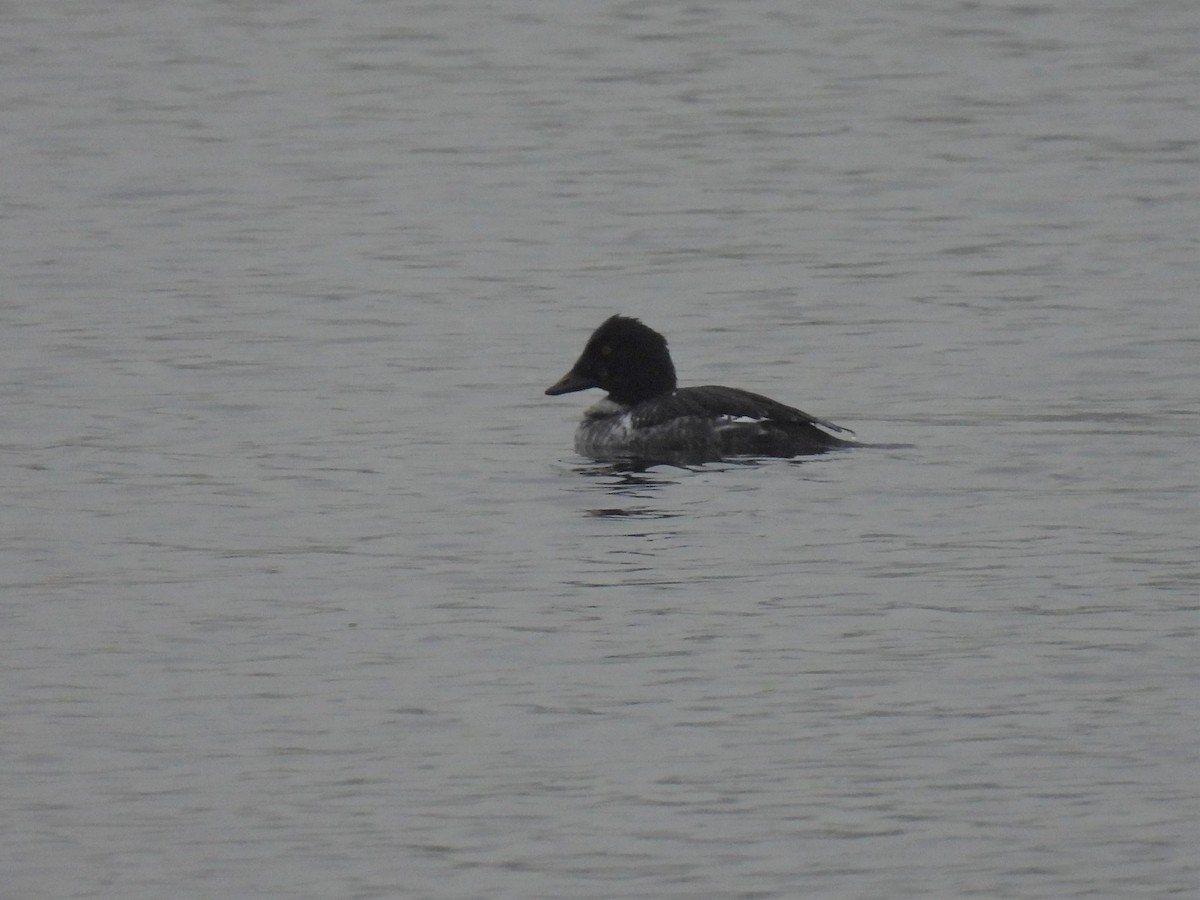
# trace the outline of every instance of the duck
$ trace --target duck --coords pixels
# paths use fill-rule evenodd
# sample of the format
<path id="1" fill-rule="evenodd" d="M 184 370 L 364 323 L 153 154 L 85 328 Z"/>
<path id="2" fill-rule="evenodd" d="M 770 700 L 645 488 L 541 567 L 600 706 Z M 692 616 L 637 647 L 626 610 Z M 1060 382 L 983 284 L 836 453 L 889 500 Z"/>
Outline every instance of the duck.
<path id="1" fill-rule="evenodd" d="M 854 431 L 755 393 L 731 387 L 712 385 L 679 388 L 666 338 L 636 318 L 614 314 L 594 331 L 576 362 L 564 376 L 544 391 L 550 397 L 599 387 L 608 395 L 586 410 L 575 434 L 574 447 L 578 454 L 601 462 L 628 461 L 698 464 L 738 457 L 790 458 L 848 448 L 858 443 Z"/>

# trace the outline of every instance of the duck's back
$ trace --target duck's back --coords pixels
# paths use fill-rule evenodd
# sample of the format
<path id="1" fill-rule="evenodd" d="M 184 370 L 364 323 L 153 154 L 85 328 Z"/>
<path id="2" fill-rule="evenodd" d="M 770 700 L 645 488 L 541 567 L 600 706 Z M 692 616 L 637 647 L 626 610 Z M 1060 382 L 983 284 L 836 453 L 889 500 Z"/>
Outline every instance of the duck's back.
<path id="1" fill-rule="evenodd" d="M 625 408 L 606 399 L 589 409 L 576 434 L 576 451 L 583 455 L 601 458 L 624 457 L 700 462 L 741 455 L 785 457 L 818 453 L 854 444 L 853 432 L 761 395 L 729 387 L 710 385 L 678 389 Z"/>

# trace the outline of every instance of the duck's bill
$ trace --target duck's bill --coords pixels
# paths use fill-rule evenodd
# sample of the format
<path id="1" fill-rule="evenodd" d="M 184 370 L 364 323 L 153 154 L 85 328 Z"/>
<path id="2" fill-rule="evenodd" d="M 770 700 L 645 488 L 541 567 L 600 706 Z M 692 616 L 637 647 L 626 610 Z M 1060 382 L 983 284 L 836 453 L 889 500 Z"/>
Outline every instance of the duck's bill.
<path id="1" fill-rule="evenodd" d="M 557 382 L 545 391 L 545 394 L 553 396 L 588 389 L 596 386 L 591 380 L 577 373 L 573 368 Z"/>

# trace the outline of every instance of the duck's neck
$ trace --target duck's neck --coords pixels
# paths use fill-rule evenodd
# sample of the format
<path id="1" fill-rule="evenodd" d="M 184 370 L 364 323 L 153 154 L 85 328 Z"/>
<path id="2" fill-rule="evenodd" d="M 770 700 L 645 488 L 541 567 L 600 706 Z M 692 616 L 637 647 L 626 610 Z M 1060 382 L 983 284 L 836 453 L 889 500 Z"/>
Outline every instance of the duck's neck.
<path id="1" fill-rule="evenodd" d="M 673 365 L 669 359 L 652 367 L 641 368 L 635 373 L 607 385 L 610 399 L 625 406 L 631 406 L 649 399 L 672 392 L 676 388 L 677 382 Z"/>

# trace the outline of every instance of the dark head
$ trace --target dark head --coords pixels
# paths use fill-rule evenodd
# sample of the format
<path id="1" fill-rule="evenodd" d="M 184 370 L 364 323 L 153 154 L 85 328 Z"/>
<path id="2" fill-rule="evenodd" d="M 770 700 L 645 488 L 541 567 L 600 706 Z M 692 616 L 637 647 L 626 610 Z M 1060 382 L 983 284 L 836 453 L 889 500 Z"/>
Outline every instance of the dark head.
<path id="1" fill-rule="evenodd" d="M 544 393 L 556 395 L 592 388 L 600 388 L 608 392 L 612 400 L 627 406 L 672 391 L 676 385 L 676 377 L 665 338 L 636 319 L 615 315 L 602 324 L 591 336 L 582 354 L 568 373 Z"/>

